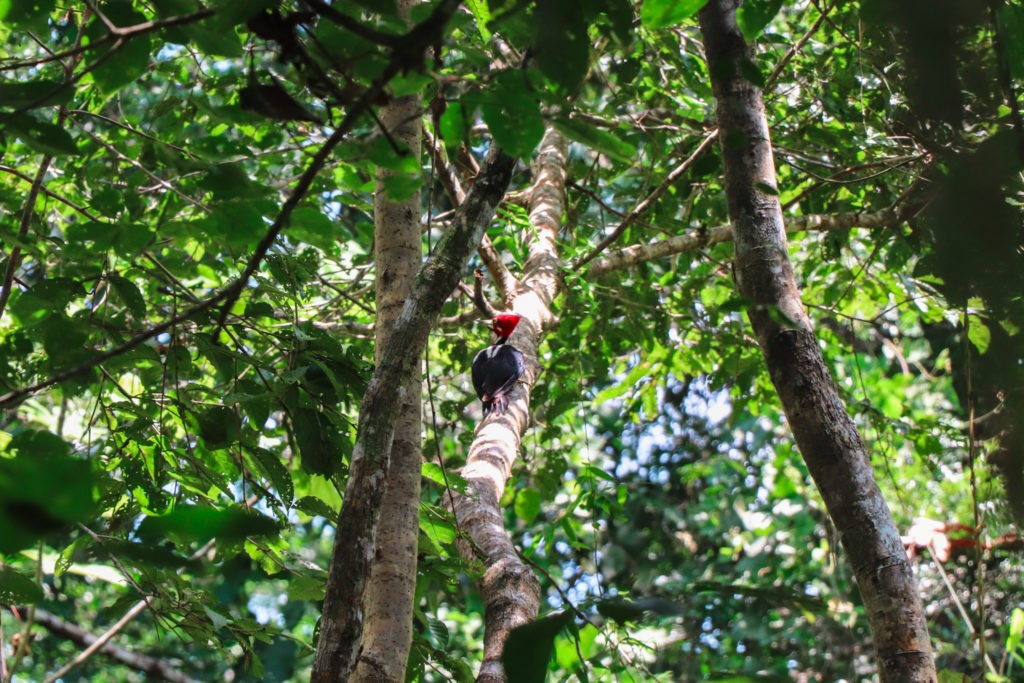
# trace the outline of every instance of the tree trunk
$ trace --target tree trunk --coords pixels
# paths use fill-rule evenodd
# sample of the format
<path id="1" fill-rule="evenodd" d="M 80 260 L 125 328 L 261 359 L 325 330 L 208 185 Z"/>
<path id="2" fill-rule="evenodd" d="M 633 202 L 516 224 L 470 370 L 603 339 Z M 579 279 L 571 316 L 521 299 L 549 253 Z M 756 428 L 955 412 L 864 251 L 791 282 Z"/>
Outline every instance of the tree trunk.
<path id="1" fill-rule="evenodd" d="M 355 680 L 403 683 L 412 637 L 413 609 L 416 577 L 421 471 L 421 368 L 418 362 L 413 364 L 401 388 L 402 400 L 396 421 L 375 552 L 365 595 L 365 633 L 354 676 Z M 388 201 L 383 182 L 392 172 L 378 169 L 374 200 L 376 289 L 375 362 L 379 363 L 412 285 L 417 270 L 422 260 L 420 208 L 420 194 L 400 203 Z M 421 96 L 410 95 L 393 100 L 380 110 L 379 117 L 393 138 L 418 159 L 421 145 Z M 399 8 L 407 15 L 413 0 L 403 0 Z"/>
<path id="2" fill-rule="evenodd" d="M 506 414 L 489 417 L 479 425 L 461 474 L 469 484 L 473 496 L 454 496 L 456 517 L 462 530 L 469 536 L 485 567 L 480 589 L 485 606 L 484 658 L 477 679 L 477 683 L 501 683 L 506 680 L 501 662 L 503 647 L 510 631 L 534 619 L 538 613 L 540 602 L 540 585 L 530 568 L 520 558 L 504 525 L 504 512 L 499 503 L 518 455 L 522 434 L 529 422 L 529 391 L 540 370 L 537 351 L 543 329 L 552 323 L 550 306 L 558 287 L 557 235 L 564 209 L 566 141 L 557 131 L 549 128 L 540 145 L 531 197 L 529 258 L 524 269 L 524 277 L 515 294 L 512 309 L 525 317 L 509 341 L 524 354 L 527 370 L 510 394 Z"/>
<path id="3" fill-rule="evenodd" d="M 746 78 L 756 66 L 736 22 L 737 0 L 712 0 L 698 13 L 717 110 L 729 213 L 735 232 L 735 273 L 740 294 L 748 301 L 748 315 L 799 448 L 851 560 L 873 632 L 881 681 L 935 681 L 936 676 L 924 614 L 915 582 L 897 530 L 871 470 L 869 454 L 844 406 L 819 350 L 809 318 L 804 311 L 788 255 L 783 218 L 777 195 L 775 170 L 761 90 Z"/>
<path id="4" fill-rule="evenodd" d="M 319 637 L 311 677 L 314 683 L 348 681 L 353 671 L 363 632 L 363 593 L 374 557 L 375 542 L 395 426 L 407 379 L 419 363 L 431 329 L 442 307 L 455 288 L 468 259 L 479 243 L 507 189 L 516 162 L 493 144 L 486 161 L 449 230 L 438 244 L 434 254 L 420 269 L 411 291 L 384 347 L 361 403 L 356 440 L 329 569 Z"/>

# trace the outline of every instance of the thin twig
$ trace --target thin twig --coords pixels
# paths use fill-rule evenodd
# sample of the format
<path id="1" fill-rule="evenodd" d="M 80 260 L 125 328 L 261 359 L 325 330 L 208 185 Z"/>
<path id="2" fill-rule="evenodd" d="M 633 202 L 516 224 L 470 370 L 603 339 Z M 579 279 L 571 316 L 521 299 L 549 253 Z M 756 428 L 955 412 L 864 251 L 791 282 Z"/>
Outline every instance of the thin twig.
<path id="1" fill-rule="evenodd" d="M 51 154 L 43 157 L 24 204 L 16 241 L 13 245 L 9 254 L 7 266 L 0 292 L 0 318 L 2 318 L 13 287 L 15 275 L 20 265 L 21 257 L 21 245 L 26 240 L 34 213 L 35 205 L 47 172 L 53 159 Z"/>
<path id="2" fill-rule="evenodd" d="M 105 645 L 149 605 L 147 599 L 143 599 L 130 608 L 123 616 L 102 634 L 90 645 L 70 661 L 45 679 L 45 683 L 53 683 L 62 677 L 74 668 L 87 660 Z"/>
<path id="3" fill-rule="evenodd" d="M 218 323 L 218 328 L 223 326 L 227 316 L 248 282 L 266 256 L 278 236 L 287 224 L 291 214 L 308 191 L 314 180 L 334 149 L 352 129 L 358 119 L 384 91 L 387 84 L 402 71 L 409 67 L 408 60 L 411 53 L 424 48 L 435 40 L 459 4 L 456 0 L 446 0 L 436 7 L 432 14 L 406 34 L 405 39 L 409 43 L 396 51 L 382 71 L 351 106 L 339 126 L 323 145 L 298 181 L 292 193 L 283 205 L 274 222 L 256 248 L 243 271 L 234 283 L 225 288 L 225 296 Z"/>
<path id="4" fill-rule="evenodd" d="M 764 91 L 770 91 L 782 71 L 789 62 L 806 43 L 826 19 L 838 0 L 837 0 L 821 9 L 818 18 L 808 31 L 803 34 L 790 48 L 780 61 L 776 65 L 765 81 Z"/>
<path id="5" fill-rule="evenodd" d="M 465 192 L 460 178 L 453 165 L 449 163 L 444 150 L 435 137 L 425 130 L 424 134 L 427 147 L 435 167 L 438 171 L 437 175 L 452 205 L 457 208 L 465 200 Z M 515 292 L 519 282 L 505 265 L 489 237 L 485 234 L 478 248 L 478 254 L 490 273 L 497 289 L 503 300 L 508 302 Z"/>
<path id="6" fill-rule="evenodd" d="M 76 57 L 87 51 L 117 40 L 170 27 L 193 23 L 212 16 L 215 12 L 209 9 L 204 9 L 193 13 L 156 21 L 145 22 L 133 26 L 120 28 L 117 34 L 109 33 L 92 41 L 87 45 L 79 45 L 66 51 L 35 60 L 19 62 L 0 67 L 0 72 L 21 69 L 31 68 L 70 57 Z M 71 84 L 62 84 L 59 90 L 45 94 L 44 101 Z"/>
<path id="7" fill-rule="evenodd" d="M 660 185 L 653 190 L 649 195 L 639 202 L 629 214 L 619 222 L 619 226 L 610 234 L 600 241 L 596 247 L 573 264 L 573 270 L 578 270 L 587 263 L 598 256 L 621 236 L 629 226 L 633 223 L 657 201 L 671 186 L 676 180 L 689 170 L 696 161 L 711 145 L 718 138 L 718 128 L 708 134 L 687 159 L 669 173 Z"/>
<path id="8" fill-rule="evenodd" d="M 318 151 L 279 212 L 274 222 L 260 242 L 240 275 L 214 294 L 186 310 L 114 347 L 100 353 L 86 361 L 34 384 L 19 388 L 0 396 L 0 407 L 13 405 L 43 389 L 84 373 L 112 358 L 122 355 L 182 322 L 221 305 L 218 328 L 223 326 L 227 316 L 290 218 L 291 214 L 308 191 L 313 181 L 334 149 L 354 126 L 357 120 L 383 90 L 387 83 L 406 66 L 409 53 L 415 47 L 408 47 L 397 55 L 351 107 L 338 128 Z M 430 31 L 440 31 L 459 4 L 453 0 L 441 3 L 428 18 L 411 30 L 407 35 L 427 45 L 434 36 Z"/>

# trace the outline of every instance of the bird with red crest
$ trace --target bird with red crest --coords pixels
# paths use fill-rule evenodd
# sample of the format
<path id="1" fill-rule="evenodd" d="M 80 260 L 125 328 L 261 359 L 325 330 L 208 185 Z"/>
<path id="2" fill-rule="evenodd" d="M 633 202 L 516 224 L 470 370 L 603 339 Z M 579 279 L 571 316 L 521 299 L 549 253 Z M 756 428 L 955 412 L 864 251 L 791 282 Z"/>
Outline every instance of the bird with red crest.
<path id="1" fill-rule="evenodd" d="M 505 313 L 494 316 L 491 321 L 491 329 L 497 338 L 494 344 L 479 352 L 474 358 L 471 371 L 472 381 L 478 397 L 482 404 L 485 419 L 492 412 L 503 414 L 507 408 L 508 400 L 507 395 L 523 373 L 525 366 L 523 355 L 518 349 L 507 342 L 522 319 L 520 315 L 513 313 Z"/>

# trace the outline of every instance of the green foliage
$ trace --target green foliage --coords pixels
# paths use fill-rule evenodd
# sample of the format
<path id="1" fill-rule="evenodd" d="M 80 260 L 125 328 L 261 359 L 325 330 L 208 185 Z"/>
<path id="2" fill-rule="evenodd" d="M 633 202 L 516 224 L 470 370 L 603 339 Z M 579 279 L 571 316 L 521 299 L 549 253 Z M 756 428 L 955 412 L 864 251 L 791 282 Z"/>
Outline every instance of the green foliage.
<path id="1" fill-rule="evenodd" d="M 172 661 L 196 680 L 305 680 L 308 676 L 333 536 L 353 448 L 357 411 L 373 365 L 373 195 L 377 168 L 397 171 L 384 190 L 392 200 L 422 194 L 424 216 L 451 209 L 433 160 L 392 144 L 358 101 L 394 58 L 403 66 L 371 109 L 392 96 L 422 93 L 434 130 L 458 168 L 471 168 L 494 141 L 525 160 L 516 190 L 530 185 L 526 163 L 549 123 L 570 137 L 568 211 L 558 240 L 565 286 L 540 353 L 544 370 L 532 392 L 532 423 L 504 502 L 506 529 L 542 579 L 545 617 L 514 632 L 505 650 L 511 680 L 859 680 L 871 670 L 866 622 L 846 558 L 790 437 L 732 280 L 730 243 L 710 245 L 601 275 L 571 267 L 658 187 L 665 193 L 624 230 L 611 249 L 706 232 L 728 220 L 715 147 L 668 180 L 714 128 L 714 106 L 694 18 L 705 2 L 472 2 L 447 25 L 434 54 L 420 60 L 370 38 L 405 33 L 393 2 L 330 3 L 367 29 L 359 35 L 327 17 L 302 21 L 300 3 L 171 0 L 99 3 L 102 16 L 45 0 L 0 0 L 4 53 L 0 75 L 0 233 L 0 380 L 3 392 L 47 384 L 7 402 L 0 430 L 0 604 L 33 604 L 99 634 L 146 595 L 148 614 L 119 632 L 120 645 Z M 777 194 L 788 216 L 898 210 L 906 221 L 884 228 L 791 234 L 790 256 L 824 353 L 901 530 L 920 517 L 974 527 L 976 511 L 989 539 L 1009 532 L 1024 495 L 1018 415 L 1021 397 L 1020 145 L 1001 72 L 1022 75 L 1021 7 L 1004 2 L 993 19 L 975 3 L 835 4 L 824 22 L 814 8 L 769 1 L 744 3 L 738 21 L 757 51 L 746 78 L 766 85 L 766 105 L 778 170 Z M 442 325 L 431 339 L 414 639 L 409 680 L 472 680 L 482 646 L 481 566 L 460 556 L 445 487 L 467 491 L 458 473 L 479 418 L 464 370 L 486 337 L 483 327 Z M 985 642 L 1005 681 L 1023 671 L 1018 557 L 997 547 L 980 575 L 972 555 L 955 555 L 942 567 L 958 594 L 954 600 L 928 551 L 915 560 L 943 673 L 950 680 L 983 675 L 976 639 L 954 603 L 986 607 Z M 254 83 L 275 83 L 325 123 L 269 119 L 240 108 L 241 92 Z M 527 209 L 503 206 L 490 237 L 516 275 L 529 256 Z M 37 636 L 16 675 L 41 681 L 81 648 L 35 626 Z M 260 37 L 245 22 L 269 6 L 297 22 L 282 41 Z M 296 184 L 326 140 L 343 122 L 352 129 L 298 198 Z M 96 656 L 72 672 L 84 680 L 137 681 L 137 674 Z M 219 297 L 263 246 L 268 247 L 226 311 Z M 284 205 L 294 208 L 279 237 L 264 243 Z M 444 313 L 453 320 L 472 306 L 453 296 Z M 423 251 L 434 247 L 444 225 L 431 221 Z M 4 609 L 5 634 L 24 628 Z M 132 28 L 122 41 L 105 23 Z M 966 426 L 977 419 L 973 451 Z"/>

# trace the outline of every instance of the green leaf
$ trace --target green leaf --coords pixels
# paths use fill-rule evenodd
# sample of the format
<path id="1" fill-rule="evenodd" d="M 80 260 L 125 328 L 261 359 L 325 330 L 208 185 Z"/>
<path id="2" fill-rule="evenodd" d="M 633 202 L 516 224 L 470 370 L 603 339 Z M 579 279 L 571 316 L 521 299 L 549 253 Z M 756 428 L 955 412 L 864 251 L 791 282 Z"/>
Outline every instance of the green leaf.
<path id="1" fill-rule="evenodd" d="M 539 491 L 534 488 L 526 488 L 518 491 L 516 495 L 514 506 L 516 515 L 526 524 L 531 524 L 540 512 L 541 504 L 541 496 Z"/>
<path id="2" fill-rule="evenodd" d="M 426 616 L 428 632 L 431 637 L 432 644 L 437 648 L 443 651 L 449 647 L 451 640 L 450 632 L 445 622 L 429 615 Z"/>
<path id="3" fill-rule="evenodd" d="M 507 639 L 502 656 L 502 662 L 508 680 L 520 683 L 543 683 L 546 679 L 547 669 L 553 653 L 555 637 L 564 629 L 573 623 L 572 613 L 568 612 L 559 612 L 518 627 L 512 630 Z"/>
<path id="4" fill-rule="evenodd" d="M 312 474 L 319 474 L 329 477 L 337 473 L 341 466 L 343 453 L 352 450 L 341 443 L 343 439 L 339 432 L 339 428 L 325 413 L 309 408 L 300 407 L 291 411 L 293 433 L 299 448 L 302 460 L 302 466 L 305 471 Z"/>
<path id="5" fill-rule="evenodd" d="M 42 589 L 32 577 L 15 571 L 9 568 L 0 568 L 0 604 L 11 605 L 35 604 L 43 601 L 44 595 Z"/>
<path id="6" fill-rule="evenodd" d="M 782 0 L 745 0 L 736 11 L 737 22 L 744 37 L 749 42 L 754 41 L 775 16 L 782 6 Z"/>
<path id="7" fill-rule="evenodd" d="M 150 64 L 150 56 L 155 46 L 149 34 L 135 35 L 115 49 L 113 44 L 103 45 L 86 53 L 96 66 L 89 74 L 102 93 L 110 95 L 137 81 L 148 72 Z M 120 23 L 127 25 L 146 21 L 146 17 L 139 13 L 132 11 L 119 14 L 123 17 Z"/>
<path id="8" fill-rule="evenodd" d="M 978 351 L 979 353 L 984 354 L 989 347 L 992 338 L 991 331 L 988 326 L 977 317 L 972 315 L 970 319 L 968 330 L 968 338 Z"/>
<path id="9" fill-rule="evenodd" d="M 43 34 L 47 28 L 48 18 L 56 6 L 56 0 L 8 0 L 0 5 L 0 19 L 11 26 L 23 30 L 31 30 Z"/>
<path id="10" fill-rule="evenodd" d="M 481 37 L 485 42 L 489 41 L 492 34 L 486 26 L 492 17 L 487 0 L 467 0 L 466 4 L 468 8 L 473 15 L 479 32 Z"/>
<path id="11" fill-rule="evenodd" d="M 196 505 L 179 505 L 166 515 L 157 517 L 153 516 L 146 517 L 139 526 L 138 533 L 139 537 L 150 541 L 171 536 L 182 541 L 204 543 L 214 538 L 224 541 L 241 540 L 247 537 L 270 536 L 276 535 L 280 530 L 279 524 L 274 520 L 248 508 L 236 507 L 221 509 Z"/>
<path id="12" fill-rule="evenodd" d="M 133 316 L 137 318 L 143 318 L 146 313 L 146 304 L 145 299 L 137 285 L 120 274 L 113 273 L 107 276 L 110 283 L 114 290 L 124 303 Z"/>
<path id="13" fill-rule="evenodd" d="M 418 175 L 413 176 L 407 175 L 393 175 L 389 174 L 384 177 L 382 183 L 385 194 L 389 201 L 398 203 L 406 201 L 417 195 L 423 185 L 423 179 Z"/>
<path id="14" fill-rule="evenodd" d="M 544 134 L 544 124 L 538 99 L 526 82 L 522 71 L 501 73 L 497 76 L 491 89 L 487 93 L 481 107 L 481 113 L 497 143 L 510 155 L 520 157 L 530 156 Z"/>
<path id="15" fill-rule="evenodd" d="M 333 508 L 324 501 L 319 498 L 312 496 L 304 496 L 295 502 L 295 507 L 308 515 L 322 517 L 332 523 L 336 522 L 338 517 L 339 511 Z"/>
<path id="16" fill-rule="evenodd" d="M 55 314 L 62 314 L 71 302 L 85 295 L 84 289 L 79 283 L 67 278 L 55 278 L 41 281 L 28 290 L 20 293 L 16 300 L 12 300 L 11 309 L 14 314 L 24 326 L 32 326 Z"/>
<path id="17" fill-rule="evenodd" d="M 66 104 L 71 101 L 75 93 L 75 89 L 61 81 L 51 80 L 39 80 L 20 82 L 0 82 L 0 107 L 12 109 L 19 109 Z"/>
<path id="18" fill-rule="evenodd" d="M 286 505 L 290 505 L 294 498 L 294 485 L 290 474 L 278 455 L 264 448 L 255 448 L 251 450 L 252 459 L 258 464 L 258 468 L 266 479 L 271 483 Z"/>
<path id="19" fill-rule="evenodd" d="M 637 151 L 635 147 L 621 138 L 606 130 L 577 119 L 563 117 L 555 120 L 555 126 L 566 136 L 614 159 L 629 164 L 635 163 L 637 156 Z"/>
<path id="20" fill-rule="evenodd" d="M 288 583 L 287 595 L 290 600 L 302 600 L 314 602 L 318 602 L 323 600 L 325 593 L 325 578 L 317 576 L 299 576 Z"/>
<path id="21" fill-rule="evenodd" d="M 419 519 L 419 530 L 435 543 L 439 545 L 449 544 L 455 540 L 457 532 L 453 525 L 428 510 L 422 510 Z"/>
<path id="22" fill-rule="evenodd" d="M 1003 43 L 1009 68 L 1012 76 L 1016 79 L 1024 78 L 1024 8 L 1016 3 L 1000 3 L 998 11 L 998 21 L 1006 36 Z"/>
<path id="23" fill-rule="evenodd" d="M 212 450 L 228 447 L 237 443 L 241 427 L 240 417 L 232 410 L 224 406 L 213 406 L 199 416 L 199 434 L 206 446 Z"/>
<path id="24" fill-rule="evenodd" d="M 469 119 L 472 114 L 461 101 L 449 103 L 440 118 L 439 127 L 441 136 L 449 150 L 457 147 L 463 142 L 468 140 L 470 124 Z"/>
<path id="25" fill-rule="evenodd" d="M 706 4 L 708 0 L 644 0 L 640 12 L 641 22 L 645 28 L 652 29 L 662 28 L 680 23 L 694 15 Z"/>
<path id="26" fill-rule="evenodd" d="M 1024 639 L 1024 609 L 1018 608 L 1014 608 L 1010 621 L 1009 632 L 1006 642 L 1006 651 L 1010 653 L 1014 653 L 1021 648 L 1021 644 Z"/>
<path id="27" fill-rule="evenodd" d="M 634 8 L 632 3 L 627 0 L 603 0 L 603 10 L 612 25 L 612 35 L 620 45 L 625 46 L 631 42 L 633 35 Z"/>
<path id="28" fill-rule="evenodd" d="M 69 456 L 69 445 L 53 433 L 43 431 L 27 430 L 13 436 L 6 449 L 13 457 L 0 458 L 0 534 L 0 553 L 13 552 L 32 545 L 39 539 L 72 523 L 86 521 L 93 512 L 95 479 L 89 462 Z"/>
<path id="29" fill-rule="evenodd" d="M 80 152 L 74 140 L 67 131 L 61 127 L 27 114 L 16 114 L 2 119 L 3 129 L 37 151 L 46 154 L 57 156 L 79 154 Z"/>
<path id="30" fill-rule="evenodd" d="M 600 601 L 597 605 L 598 611 L 604 616 L 620 623 L 631 621 L 640 621 L 648 611 L 659 615 L 668 616 L 679 614 L 682 610 L 680 606 L 673 602 L 657 598 L 646 598 L 636 600 L 614 599 Z"/>
<path id="31" fill-rule="evenodd" d="M 536 29 L 535 46 L 537 59 L 540 70 L 544 75 L 567 91 L 574 91 L 587 72 L 590 52 L 590 41 L 587 30 L 587 26 L 579 0 L 538 0 L 535 10 L 535 23 Z"/>
<path id="32" fill-rule="evenodd" d="M 229 58 L 241 57 L 243 52 L 241 39 L 235 31 L 230 29 L 223 29 L 210 22 L 203 22 L 183 27 L 184 34 L 195 43 L 198 48 L 207 54 Z"/>

